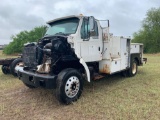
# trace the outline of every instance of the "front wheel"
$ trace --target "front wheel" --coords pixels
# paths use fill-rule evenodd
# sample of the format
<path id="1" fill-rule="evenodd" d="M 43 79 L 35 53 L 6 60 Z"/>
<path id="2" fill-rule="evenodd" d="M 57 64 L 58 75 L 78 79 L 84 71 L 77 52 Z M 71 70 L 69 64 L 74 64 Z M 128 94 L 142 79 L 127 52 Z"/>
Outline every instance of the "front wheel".
<path id="1" fill-rule="evenodd" d="M 71 68 L 67 68 L 69 69 L 66 69 L 59 73 L 57 81 L 56 96 L 58 100 L 62 103 L 66 104 L 70 104 L 75 101 L 80 97 L 83 90 L 83 84 L 82 75 L 76 70 Z"/>
<path id="2" fill-rule="evenodd" d="M 134 59 L 131 64 L 130 69 L 128 71 L 128 75 L 131 77 L 136 75 L 137 74 L 138 66 L 137 61 Z"/>

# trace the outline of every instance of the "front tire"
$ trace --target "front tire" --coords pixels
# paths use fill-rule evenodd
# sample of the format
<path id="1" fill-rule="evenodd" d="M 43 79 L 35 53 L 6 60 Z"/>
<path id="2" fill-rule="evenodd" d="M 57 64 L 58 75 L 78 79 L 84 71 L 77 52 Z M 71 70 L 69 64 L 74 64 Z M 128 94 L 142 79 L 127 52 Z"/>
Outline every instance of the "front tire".
<path id="1" fill-rule="evenodd" d="M 134 59 L 131 64 L 130 69 L 129 68 L 128 73 L 129 77 L 132 77 L 136 75 L 137 74 L 138 66 L 137 61 Z"/>
<path id="2" fill-rule="evenodd" d="M 83 90 L 83 82 L 82 75 L 76 70 L 71 68 L 67 68 L 69 69 L 66 69 L 59 73 L 57 81 L 56 96 L 59 102 L 66 104 L 70 104 L 75 101 L 80 97 Z"/>

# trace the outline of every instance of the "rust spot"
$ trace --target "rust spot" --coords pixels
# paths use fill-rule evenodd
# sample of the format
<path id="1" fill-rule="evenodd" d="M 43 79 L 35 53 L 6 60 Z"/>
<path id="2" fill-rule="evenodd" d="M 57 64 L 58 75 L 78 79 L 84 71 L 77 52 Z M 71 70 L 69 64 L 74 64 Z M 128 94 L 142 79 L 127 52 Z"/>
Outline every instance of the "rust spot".
<path id="1" fill-rule="evenodd" d="M 93 80 L 98 80 L 104 77 L 105 76 L 99 75 L 95 75 L 97 76 L 94 76 Z"/>
<path id="2" fill-rule="evenodd" d="M 101 70 L 100 68 L 100 73 L 105 73 L 110 74 L 110 70 L 108 65 L 106 63 Z"/>

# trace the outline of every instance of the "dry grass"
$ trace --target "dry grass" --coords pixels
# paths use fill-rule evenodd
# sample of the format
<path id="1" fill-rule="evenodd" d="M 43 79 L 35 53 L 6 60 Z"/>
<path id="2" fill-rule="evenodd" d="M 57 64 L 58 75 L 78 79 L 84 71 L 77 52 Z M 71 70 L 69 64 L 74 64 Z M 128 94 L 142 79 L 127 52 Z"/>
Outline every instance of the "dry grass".
<path id="1" fill-rule="evenodd" d="M 18 54 L 12 55 L 5 55 L 1 49 L 0 52 L 0 59 L 10 58 L 14 58 L 18 57 Z"/>
<path id="2" fill-rule="evenodd" d="M 55 90 L 45 90 L 40 88 L 36 89 L 30 89 L 24 86 L 21 81 L 11 75 L 4 75 L 0 70 L 0 120 L 20 120 L 24 119 L 31 120 L 47 120 L 66 119 L 64 120 L 90 119 L 94 120 L 101 119 L 107 119 L 111 120 L 120 119 L 124 120 L 137 119 L 160 120 L 160 74 L 159 70 L 160 66 L 160 54 L 153 55 L 149 54 L 145 56 L 149 59 L 147 64 L 139 68 L 138 74 L 134 77 L 130 78 L 123 78 L 118 74 L 106 77 L 106 78 L 99 81 L 96 81 L 90 84 L 86 82 L 84 88 L 81 98 L 76 102 L 69 106 L 61 105 L 55 98 L 54 94 Z"/>

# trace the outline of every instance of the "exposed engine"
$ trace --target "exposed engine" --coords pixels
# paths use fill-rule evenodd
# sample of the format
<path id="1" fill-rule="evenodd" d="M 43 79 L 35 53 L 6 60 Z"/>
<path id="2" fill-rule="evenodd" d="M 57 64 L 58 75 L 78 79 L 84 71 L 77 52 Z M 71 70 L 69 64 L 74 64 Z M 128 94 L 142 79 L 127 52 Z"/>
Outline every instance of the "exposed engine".
<path id="1" fill-rule="evenodd" d="M 67 41 L 67 37 L 65 36 L 60 36 L 56 35 L 58 36 L 50 36 L 42 38 L 38 43 L 34 43 L 26 44 L 23 51 L 23 60 L 25 67 L 24 69 L 26 69 L 34 71 L 40 73 L 54 73 L 59 71 L 64 65 L 61 65 L 63 61 L 64 62 L 73 60 L 77 60 L 77 58 L 73 50 L 70 46 L 70 45 Z"/>

